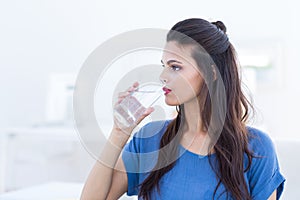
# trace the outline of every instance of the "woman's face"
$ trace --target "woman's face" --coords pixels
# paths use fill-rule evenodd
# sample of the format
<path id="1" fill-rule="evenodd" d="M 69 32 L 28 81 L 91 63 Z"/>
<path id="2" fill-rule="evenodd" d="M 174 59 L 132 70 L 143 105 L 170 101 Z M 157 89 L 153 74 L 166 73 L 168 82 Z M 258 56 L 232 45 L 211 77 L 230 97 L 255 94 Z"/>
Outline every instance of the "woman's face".
<path id="1" fill-rule="evenodd" d="M 171 41 L 166 43 L 164 51 L 162 57 L 162 62 L 164 69 L 160 76 L 160 79 L 165 82 L 166 86 L 165 90 L 165 101 L 167 105 L 174 106 L 189 102 L 196 99 L 200 92 L 201 87 L 203 82 L 203 79 L 198 68 L 195 60 L 191 56 L 192 50 L 192 46 L 180 46 L 177 42 Z"/>

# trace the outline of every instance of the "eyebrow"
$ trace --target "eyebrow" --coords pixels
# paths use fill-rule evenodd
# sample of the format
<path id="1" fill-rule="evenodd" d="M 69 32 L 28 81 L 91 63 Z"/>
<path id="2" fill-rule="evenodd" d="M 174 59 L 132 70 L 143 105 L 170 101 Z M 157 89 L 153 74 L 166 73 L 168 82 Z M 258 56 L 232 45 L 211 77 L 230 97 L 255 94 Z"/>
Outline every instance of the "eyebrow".
<path id="1" fill-rule="evenodd" d="M 182 63 L 176 60 L 171 60 L 167 61 L 167 63 L 168 65 L 173 62 L 176 62 L 182 64 Z M 162 60 L 161 59 L 161 63 L 164 64 Z"/>

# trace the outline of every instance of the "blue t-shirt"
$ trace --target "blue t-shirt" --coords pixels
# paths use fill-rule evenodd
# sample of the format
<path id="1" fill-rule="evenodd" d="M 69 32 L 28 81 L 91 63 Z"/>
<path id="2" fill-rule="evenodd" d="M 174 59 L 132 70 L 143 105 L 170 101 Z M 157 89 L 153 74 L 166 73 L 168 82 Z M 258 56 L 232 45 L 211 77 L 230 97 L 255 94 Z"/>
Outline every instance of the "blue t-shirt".
<path id="1" fill-rule="evenodd" d="M 173 168 L 162 177 L 159 182 L 160 190 L 160 195 L 155 188 L 151 194 L 152 199 L 158 200 L 163 199 L 163 200 L 170 199 L 175 200 L 190 199 L 188 200 L 199 199 L 211 200 L 215 189 L 218 183 L 215 173 L 210 165 L 208 156 L 201 156 L 187 150 L 183 146 L 179 145 L 179 155 Z M 249 141 L 249 147 L 258 158 L 253 158 L 250 169 L 244 175 L 250 194 L 254 200 L 267 200 L 274 190 L 277 189 L 277 200 L 281 196 L 283 189 L 285 179 L 280 172 L 276 154 L 273 144 L 268 135 L 255 128 L 248 127 L 249 132 L 252 136 Z M 171 120 L 159 121 L 151 122 L 142 127 L 134 136 L 132 140 L 126 145 L 122 153 L 122 158 L 127 172 L 128 182 L 127 196 L 137 195 L 140 189 L 139 184 L 141 184 L 150 173 L 151 169 L 155 166 L 158 155 L 160 140 Z M 221 195 L 225 188 L 222 183 L 217 191 L 215 198 L 221 200 L 226 199 L 226 192 Z M 211 158 L 212 161 L 216 160 L 216 155 L 212 153 Z M 244 167 L 247 165 L 248 160 L 245 159 Z"/>

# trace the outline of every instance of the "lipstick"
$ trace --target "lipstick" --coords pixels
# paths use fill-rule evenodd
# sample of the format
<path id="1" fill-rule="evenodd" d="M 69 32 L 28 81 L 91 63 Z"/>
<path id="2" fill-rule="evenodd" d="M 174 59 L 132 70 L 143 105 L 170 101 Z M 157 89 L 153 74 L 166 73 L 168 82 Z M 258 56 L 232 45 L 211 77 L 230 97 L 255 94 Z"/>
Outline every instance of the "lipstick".
<path id="1" fill-rule="evenodd" d="M 165 93 L 164 94 L 166 95 L 172 91 L 171 89 L 164 87 L 162 88 Z"/>

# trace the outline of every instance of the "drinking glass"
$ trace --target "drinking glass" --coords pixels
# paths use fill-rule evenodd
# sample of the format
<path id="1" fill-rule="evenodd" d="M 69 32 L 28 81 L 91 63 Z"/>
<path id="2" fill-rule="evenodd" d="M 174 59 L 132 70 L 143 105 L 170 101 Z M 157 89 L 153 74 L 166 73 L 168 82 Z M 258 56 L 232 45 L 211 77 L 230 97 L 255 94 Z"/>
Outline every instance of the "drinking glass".
<path id="1" fill-rule="evenodd" d="M 115 106 L 114 111 L 114 116 L 118 121 L 120 123 L 124 126 L 126 127 L 130 127 L 136 123 L 141 117 L 144 113 L 146 109 L 154 105 L 154 103 L 158 101 L 163 95 L 164 93 L 162 89 L 163 85 L 159 83 L 154 83 L 153 82 L 149 83 L 141 84 L 137 89 L 132 92 L 127 96 L 118 104 Z"/>

